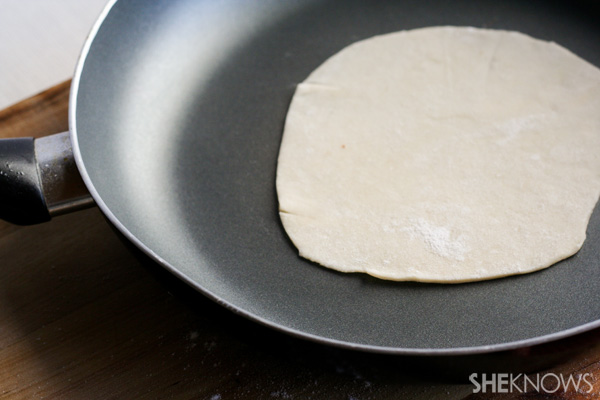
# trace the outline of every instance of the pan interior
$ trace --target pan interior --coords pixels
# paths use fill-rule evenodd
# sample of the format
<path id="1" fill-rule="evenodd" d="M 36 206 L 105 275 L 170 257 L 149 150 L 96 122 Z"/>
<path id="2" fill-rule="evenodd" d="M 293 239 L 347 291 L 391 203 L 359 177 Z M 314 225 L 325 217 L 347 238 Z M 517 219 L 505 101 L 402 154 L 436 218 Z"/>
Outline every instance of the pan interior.
<path id="1" fill-rule="evenodd" d="M 598 12 L 586 3 L 509 0 L 505 1 L 318 1 L 220 1 L 176 0 L 164 1 L 122 0 L 115 2 L 93 34 L 76 73 L 71 122 L 80 168 L 102 210 L 135 244 L 204 293 L 247 316 L 295 334 L 343 346 L 396 353 L 473 352 L 488 351 L 547 340 L 595 326 L 600 315 L 600 266 L 597 257 L 600 245 L 600 214 L 595 211 L 588 229 L 588 239 L 579 253 L 551 268 L 532 274 L 484 282 L 454 285 L 385 282 L 359 274 L 342 274 L 322 268 L 300 258 L 287 238 L 278 218 L 275 185 L 276 163 L 285 115 L 296 85 L 327 58 L 352 42 L 382 33 L 433 25 L 458 25 L 517 30 L 541 39 L 556 41 L 596 65 L 600 65 Z"/>

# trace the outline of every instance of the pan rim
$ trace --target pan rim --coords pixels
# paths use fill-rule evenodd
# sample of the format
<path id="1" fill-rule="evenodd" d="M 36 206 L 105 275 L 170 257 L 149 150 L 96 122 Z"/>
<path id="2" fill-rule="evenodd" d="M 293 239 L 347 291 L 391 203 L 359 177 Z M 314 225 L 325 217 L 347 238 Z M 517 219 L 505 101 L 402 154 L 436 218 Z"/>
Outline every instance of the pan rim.
<path id="1" fill-rule="evenodd" d="M 105 20 L 119 0 L 109 0 L 92 27 L 85 41 L 76 64 L 69 96 L 69 106 L 68 113 L 70 137 L 75 161 L 82 178 L 97 206 L 113 226 L 130 242 L 155 262 L 192 288 L 213 301 L 238 315 L 280 332 L 299 338 L 322 344 L 345 349 L 374 353 L 395 355 L 414 356 L 457 356 L 496 353 L 545 344 L 563 339 L 587 332 L 600 327 L 600 319 L 567 329 L 540 336 L 502 343 L 465 347 L 443 348 L 416 348 L 383 346 L 355 343 L 324 337 L 288 327 L 274 322 L 242 309 L 218 296 L 202 286 L 160 256 L 139 239 L 121 222 L 104 201 L 95 186 L 88 172 L 81 152 L 77 130 L 77 99 L 84 66 L 92 44 Z"/>

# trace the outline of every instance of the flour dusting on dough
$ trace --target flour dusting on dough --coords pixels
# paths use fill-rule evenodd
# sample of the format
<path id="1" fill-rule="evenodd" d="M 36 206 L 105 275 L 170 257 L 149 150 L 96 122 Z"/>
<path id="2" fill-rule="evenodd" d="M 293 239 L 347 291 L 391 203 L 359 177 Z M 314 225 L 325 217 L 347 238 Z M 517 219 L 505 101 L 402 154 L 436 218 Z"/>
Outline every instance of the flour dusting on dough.
<path id="1" fill-rule="evenodd" d="M 446 227 L 433 225 L 420 217 L 413 226 L 406 230 L 413 236 L 416 236 L 425 242 L 432 252 L 442 257 L 457 261 L 463 261 L 465 254 L 468 250 L 463 237 L 453 238 L 451 230 Z"/>

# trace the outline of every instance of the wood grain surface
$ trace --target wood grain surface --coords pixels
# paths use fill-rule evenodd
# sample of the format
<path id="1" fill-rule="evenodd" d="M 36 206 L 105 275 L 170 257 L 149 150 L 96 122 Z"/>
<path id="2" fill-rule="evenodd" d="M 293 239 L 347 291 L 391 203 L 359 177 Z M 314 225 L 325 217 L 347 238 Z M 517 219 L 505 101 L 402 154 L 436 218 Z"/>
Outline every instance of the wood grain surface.
<path id="1" fill-rule="evenodd" d="M 576 347 L 581 351 L 540 373 L 589 375 L 594 391 L 562 389 L 552 394 L 532 390 L 527 393 L 473 394 L 475 386 L 469 381 L 449 382 L 443 372 L 452 372 L 454 362 L 464 365 L 469 359 L 448 359 L 443 369 L 407 358 L 372 355 L 325 347 L 280 334 L 239 317 L 192 292 L 132 250 L 110 226 L 96 208 L 56 218 L 38 226 L 22 227 L 0 222 L 0 399 L 163 399 L 354 399 L 600 399 L 600 333 L 596 331 L 549 346 L 521 350 L 525 353 L 555 352 Z M 39 95 L 0 112 L 0 137 L 39 136 L 66 130 L 69 81 Z"/>

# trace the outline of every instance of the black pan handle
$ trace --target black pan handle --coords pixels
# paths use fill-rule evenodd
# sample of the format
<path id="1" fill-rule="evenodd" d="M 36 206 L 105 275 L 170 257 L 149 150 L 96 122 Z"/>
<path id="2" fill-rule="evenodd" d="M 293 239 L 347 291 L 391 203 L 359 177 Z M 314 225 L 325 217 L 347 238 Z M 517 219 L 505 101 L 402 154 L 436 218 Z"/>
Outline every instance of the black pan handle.
<path id="1" fill-rule="evenodd" d="M 75 164 L 70 140 L 68 132 L 61 133 L 36 139 L 28 138 L 0 139 L 0 218 L 12 223 L 22 225 L 28 225 L 48 221 L 54 216 L 92 206 L 94 202 L 83 182 Z"/>

